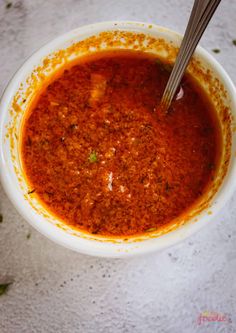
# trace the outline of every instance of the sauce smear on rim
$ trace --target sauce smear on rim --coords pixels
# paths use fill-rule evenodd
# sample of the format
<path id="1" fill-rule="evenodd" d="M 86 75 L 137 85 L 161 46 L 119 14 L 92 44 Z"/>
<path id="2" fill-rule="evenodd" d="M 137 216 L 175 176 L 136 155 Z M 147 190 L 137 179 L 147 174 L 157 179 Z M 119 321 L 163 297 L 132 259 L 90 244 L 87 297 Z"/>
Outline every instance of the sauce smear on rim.
<path id="1" fill-rule="evenodd" d="M 214 176 L 220 153 L 220 131 L 213 109 L 205 94 L 189 75 L 184 76 L 180 89 L 167 115 L 158 115 L 157 108 L 169 76 L 169 68 L 152 55 L 131 51 L 99 52 L 96 56 L 87 56 L 52 79 L 51 83 L 40 92 L 31 107 L 24 122 L 21 147 L 23 167 L 30 186 L 36 195 L 48 209 L 67 224 L 90 233 L 111 236 L 132 236 L 161 229 L 180 215 L 185 213 L 205 192 Z"/>

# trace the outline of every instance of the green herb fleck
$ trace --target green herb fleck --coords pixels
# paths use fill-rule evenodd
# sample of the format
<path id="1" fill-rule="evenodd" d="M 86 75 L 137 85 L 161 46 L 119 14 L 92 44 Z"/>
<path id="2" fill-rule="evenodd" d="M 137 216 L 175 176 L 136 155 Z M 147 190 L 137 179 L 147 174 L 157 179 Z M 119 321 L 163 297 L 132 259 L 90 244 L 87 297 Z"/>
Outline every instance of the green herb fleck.
<path id="1" fill-rule="evenodd" d="M 0 284 L 0 296 L 1 296 L 7 292 L 8 288 L 11 283 L 6 283 L 4 284 Z"/>
<path id="2" fill-rule="evenodd" d="M 233 40 L 232 41 L 233 45 L 236 46 L 236 39 L 235 39 Z"/>
<path id="3" fill-rule="evenodd" d="M 152 232 L 156 231 L 156 228 L 152 227 L 153 228 L 149 228 L 144 231 L 146 232 Z"/>
<path id="4" fill-rule="evenodd" d="M 3 217 L 1 213 L 0 215 L 0 223 L 4 222 L 3 221 Z"/>
<path id="5" fill-rule="evenodd" d="M 215 53 L 220 53 L 220 49 L 216 48 L 211 50 Z"/>
<path id="6" fill-rule="evenodd" d="M 26 237 L 28 239 L 32 238 L 31 237 L 31 233 L 29 232 Z"/>
<path id="7" fill-rule="evenodd" d="M 8 9 L 12 7 L 12 3 L 10 2 L 6 4 L 6 9 Z"/>
<path id="8" fill-rule="evenodd" d="M 88 158 L 90 163 L 94 163 L 98 161 L 97 155 L 96 151 L 92 151 L 89 156 L 89 158 Z"/>

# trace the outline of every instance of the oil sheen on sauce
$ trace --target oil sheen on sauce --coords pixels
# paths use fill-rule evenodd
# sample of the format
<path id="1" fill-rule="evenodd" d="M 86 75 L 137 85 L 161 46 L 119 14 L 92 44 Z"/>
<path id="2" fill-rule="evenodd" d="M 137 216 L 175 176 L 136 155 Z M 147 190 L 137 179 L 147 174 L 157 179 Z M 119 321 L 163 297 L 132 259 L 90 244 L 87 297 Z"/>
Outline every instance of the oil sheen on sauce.
<path id="1" fill-rule="evenodd" d="M 132 236 L 160 229 L 188 210 L 205 191 L 213 178 L 219 157 L 219 131 L 214 111 L 203 91 L 189 75 L 184 76 L 180 89 L 167 115 L 163 117 L 158 114 L 157 108 L 169 76 L 169 68 L 152 55 L 130 51 L 112 51 L 82 58 L 72 66 L 64 69 L 60 74 L 52 78 L 51 83 L 40 92 L 28 112 L 23 127 L 21 149 L 21 156 L 24 170 L 30 187 L 48 210 L 66 223 L 78 229 L 94 234 L 114 236 Z"/>

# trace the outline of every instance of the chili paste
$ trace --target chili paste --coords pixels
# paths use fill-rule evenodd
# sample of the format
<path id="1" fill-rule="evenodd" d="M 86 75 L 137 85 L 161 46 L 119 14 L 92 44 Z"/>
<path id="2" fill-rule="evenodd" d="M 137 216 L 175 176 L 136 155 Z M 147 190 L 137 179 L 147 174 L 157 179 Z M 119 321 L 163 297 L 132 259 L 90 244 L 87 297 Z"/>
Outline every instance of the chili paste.
<path id="1" fill-rule="evenodd" d="M 170 73 L 168 67 L 152 55 L 132 51 L 99 52 L 97 55 L 84 57 L 52 79 L 50 84 L 41 91 L 30 108 L 24 123 L 22 135 L 22 163 L 29 183 L 34 193 L 50 211 L 67 224 L 93 234 L 116 236 L 130 236 L 160 229 L 188 210 L 205 191 L 214 175 L 219 148 L 219 135 L 213 109 L 205 94 L 190 75 L 184 75 L 180 89 L 174 100 L 168 113 L 164 116 L 159 114 L 158 106 Z"/>

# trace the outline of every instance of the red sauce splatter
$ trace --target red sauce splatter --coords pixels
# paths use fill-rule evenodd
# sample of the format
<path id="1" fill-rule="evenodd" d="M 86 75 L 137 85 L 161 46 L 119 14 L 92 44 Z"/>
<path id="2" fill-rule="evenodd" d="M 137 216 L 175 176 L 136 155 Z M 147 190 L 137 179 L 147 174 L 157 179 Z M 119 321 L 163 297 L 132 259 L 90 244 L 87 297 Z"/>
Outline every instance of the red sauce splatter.
<path id="1" fill-rule="evenodd" d="M 213 115 L 212 109 L 203 92 L 189 76 L 184 77 L 181 84 L 181 90 L 166 116 L 159 116 L 156 110 L 169 75 L 168 69 L 153 56 L 126 51 L 99 53 L 93 58 L 87 57 L 71 68 L 67 69 L 40 93 L 36 102 L 29 112 L 24 124 L 22 140 L 22 157 L 24 169 L 31 187 L 35 190 L 34 194 L 45 204 L 47 208 L 66 223 L 79 229 L 95 234 L 119 236 L 129 236 L 159 229 L 187 210 L 204 192 L 212 177 L 216 166 L 219 147 L 217 127 Z"/>

